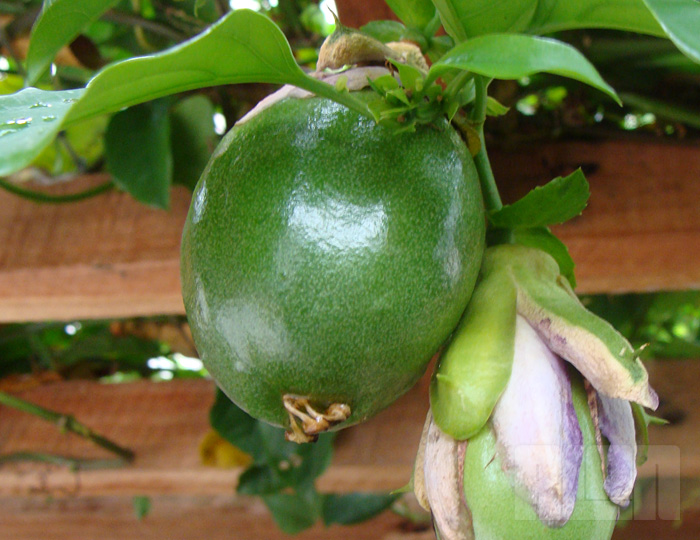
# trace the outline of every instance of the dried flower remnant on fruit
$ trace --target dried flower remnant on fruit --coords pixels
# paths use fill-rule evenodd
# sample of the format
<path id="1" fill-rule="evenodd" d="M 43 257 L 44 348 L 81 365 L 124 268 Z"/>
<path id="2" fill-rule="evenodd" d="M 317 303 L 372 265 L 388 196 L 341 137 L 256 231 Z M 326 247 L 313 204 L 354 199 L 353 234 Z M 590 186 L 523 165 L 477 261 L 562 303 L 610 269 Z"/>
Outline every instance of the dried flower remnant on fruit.
<path id="1" fill-rule="evenodd" d="M 308 398 L 286 394 L 283 398 L 283 404 L 289 415 L 290 428 L 285 433 L 285 438 L 289 441 L 300 443 L 313 442 L 317 439 L 319 434 L 328 431 L 334 426 L 348 419 L 351 413 L 351 409 L 347 404 L 333 403 L 326 408 L 325 412 L 321 413 L 312 406 Z"/>

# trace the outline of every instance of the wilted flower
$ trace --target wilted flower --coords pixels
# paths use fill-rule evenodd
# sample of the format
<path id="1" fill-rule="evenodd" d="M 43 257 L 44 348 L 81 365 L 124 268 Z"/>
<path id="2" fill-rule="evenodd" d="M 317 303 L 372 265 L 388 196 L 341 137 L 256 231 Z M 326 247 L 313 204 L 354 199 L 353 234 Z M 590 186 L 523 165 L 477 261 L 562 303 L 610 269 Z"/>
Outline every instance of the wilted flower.
<path id="1" fill-rule="evenodd" d="M 634 408 L 658 406 L 658 398 L 648 384 L 648 375 L 632 346 L 610 325 L 584 308 L 562 276 L 554 259 L 538 249 L 509 245 L 487 249 L 478 285 L 461 322 L 438 365 L 431 386 L 431 412 L 427 418 L 414 473 L 414 490 L 421 504 L 432 512 L 437 534 L 443 540 L 499 538 L 546 538 L 587 539 L 610 538 L 620 508 L 627 505 L 636 480 L 637 450 Z"/>

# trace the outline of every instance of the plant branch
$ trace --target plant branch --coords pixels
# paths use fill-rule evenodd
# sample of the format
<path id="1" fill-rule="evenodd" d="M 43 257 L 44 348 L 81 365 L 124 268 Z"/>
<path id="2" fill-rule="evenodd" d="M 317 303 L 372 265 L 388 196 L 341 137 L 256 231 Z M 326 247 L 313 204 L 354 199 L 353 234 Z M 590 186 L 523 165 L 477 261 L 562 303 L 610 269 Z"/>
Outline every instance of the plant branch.
<path id="1" fill-rule="evenodd" d="M 190 37 L 167 26 L 155 21 L 149 20 L 134 14 L 115 10 L 109 10 L 102 15 L 102 19 L 119 24 L 138 27 L 171 40 L 178 42 L 182 42 Z"/>
<path id="2" fill-rule="evenodd" d="M 76 420 L 73 416 L 60 413 L 47 409 L 35 404 L 0 391 L 0 404 L 5 405 L 36 416 L 54 424 L 62 431 L 71 432 L 89 440 L 99 446 L 118 456 L 125 462 L 131 462 L 135 456 L 132 451 L 118 445 L 105 437 L 94 432 L 89 428 Z M 22 453 L 26 458 L 31 453 Z M 52 459 L 58 459 L 55 455 Z M 45 457 L 48 455 L 40 454 Z M 34 457 L 38 456 L 34 453 Z"/>
<path id="3" fill-rule="evenodd" d="M 13 462 L 29 462 L 47 463 L 66 467 L 71 470 L 91 470 L 117 468 L 125 465 L 128 461 L 122 458 L 112 459 L 84 459 L 45 453 L 24 451 L 26 452 L 16 452 L 0 456 L 0 465 Z"/>
<path id="4" fill-rule="evenodd" d="M 470 118 L 470 122 L 479 135 L 480 147 L 478 154 L 473 158 L 479 175 L 485 207 L 487 211 L 492 211 L 499 210 L 503 206 L 487 154 L 484 135 L 484 124 L 486 116 L 487 102 L 487 90 L 489 82 L 486 77 L 479 75 L 475 75 L 475 94 L 474 107 L 471 112 Z"/>
<path id="5" fill-rule="evenodd" d="M 326 97 L 345 106 L 374 121 L 375 119 L 366 103 L 352 96 L 350 92 L 344 91 L 337 91 L 332 85 L 309 76 L 305 76 L 299 80 L 292 83 L 302 89 L 307 90 L 319 96 Z"/>
<path id="6" fill-rule="evenodd" d="M 35 202 L 42 203 L 60 204 L 80 201 L 95 196 L 102 194 L 112 189 L 114 186 L 111 180 L 92 188 L 77 193 L 62 195 L 51 195 L 36 191 L 25 189 L 15 184 L 4 179 L 0 178 L 0 188 L 19 196 Z"/>

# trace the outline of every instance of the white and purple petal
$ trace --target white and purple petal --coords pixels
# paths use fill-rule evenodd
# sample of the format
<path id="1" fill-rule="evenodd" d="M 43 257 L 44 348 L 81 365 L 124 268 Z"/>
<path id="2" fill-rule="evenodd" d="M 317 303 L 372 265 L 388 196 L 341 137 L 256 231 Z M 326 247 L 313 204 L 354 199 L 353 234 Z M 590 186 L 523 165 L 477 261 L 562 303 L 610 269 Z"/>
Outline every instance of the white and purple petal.
<path id="1" fill-rule="evenodd" d="M 530 503 L 541 521 L 549 526 L 562 526 L 567 522 L 573 511 L 576 499 L 579 471 L 583 455 L 583 439 L 572 400 L 570 382 L 563 361 L 551 351 L 524 318 L 518 315 L 516 323 L 515 349 L 512 373 L 508 384 L 494 410 L 492 421 L 504 470 L 511 475 L 517 489 Z"/>
<path id="2" fill-rule="evenodd" d="M 607 455 L 606 476 L 604 483 L 604 488 L 611 501 L 622 506 L 627 506 L 636 480 L 636 461 L 637 447 L 634 420 L 629 402 L 621 399 L 610 398 L 600 393 L 597 396 L 598 403 L 599 425 L 601 433 L 606 437 L 609 443 Z"/>

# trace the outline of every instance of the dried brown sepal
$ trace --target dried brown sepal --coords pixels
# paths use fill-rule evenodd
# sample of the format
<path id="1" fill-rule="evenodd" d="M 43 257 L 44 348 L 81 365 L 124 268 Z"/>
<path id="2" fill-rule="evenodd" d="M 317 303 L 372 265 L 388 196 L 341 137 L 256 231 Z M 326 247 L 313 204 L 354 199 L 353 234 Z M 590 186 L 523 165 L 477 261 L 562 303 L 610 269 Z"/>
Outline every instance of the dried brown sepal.
<path id="1" fill-rule="evenodd" d="M 331 403 L 324 412 L 317 411 L 311 404 L 307 397 L 285 394 L 283 398 L 283 404 L 289 415 L 290 427 L 285 433 L 286 440 L 298 443 L 316 442 L 319 434 L 328 431 L 333 427 L 349 418 L 351 410 L 347 404 L 339 403 Z"/>

